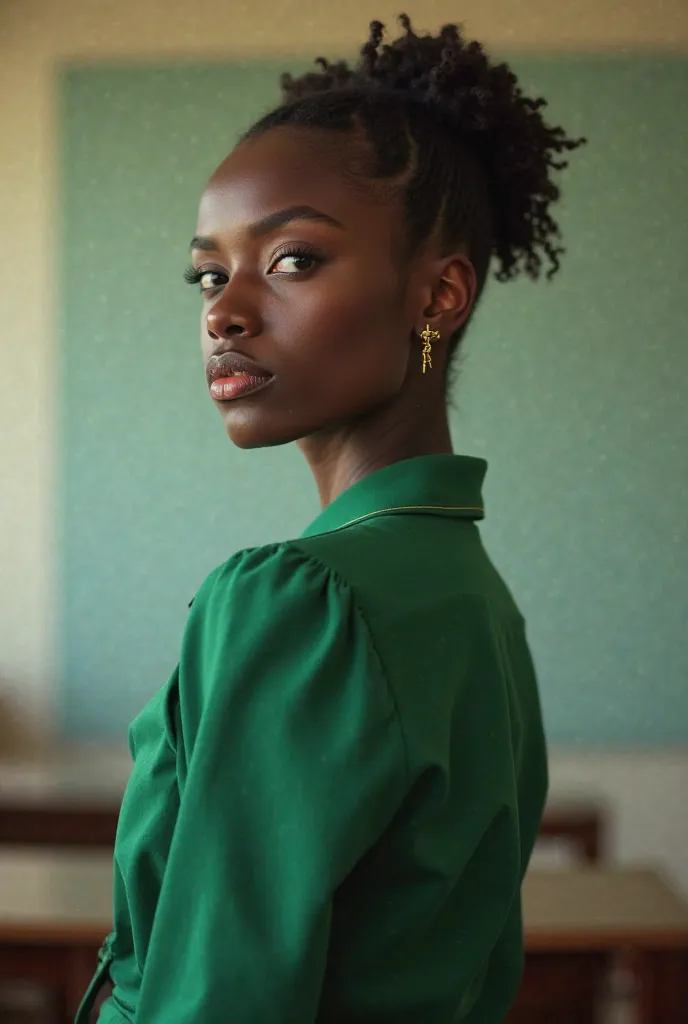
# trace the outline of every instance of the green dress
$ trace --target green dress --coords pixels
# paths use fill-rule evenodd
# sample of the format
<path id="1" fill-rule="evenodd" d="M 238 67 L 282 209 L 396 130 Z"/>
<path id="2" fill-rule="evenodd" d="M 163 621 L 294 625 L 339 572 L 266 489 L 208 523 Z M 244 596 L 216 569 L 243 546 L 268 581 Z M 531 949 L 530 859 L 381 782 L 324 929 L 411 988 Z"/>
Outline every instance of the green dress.
<path id="1" fill-rule="evenodd" d="M 299 539 L 240 552 L 212 573 L 194 597 L 177 669 L 130 727 L 134 767 L 122 807 L 115 852 L 114 927 L 76 1022 L 85 1023 L 95 993 L 109 970 L 115 990 L 101 1011 L 101 1024 L 436 1024 L 502 1022 L 517 990 L 523 963 L 520 887 L 536 836 L 547 789 L 546 753 L 537 685 L 521 614 L 483 548 L 476 522 L 483 515 L 481 489 L 486 466 L 481 460 L 445 455 L 404 460 L 368 476 L 329 505 Z"/>

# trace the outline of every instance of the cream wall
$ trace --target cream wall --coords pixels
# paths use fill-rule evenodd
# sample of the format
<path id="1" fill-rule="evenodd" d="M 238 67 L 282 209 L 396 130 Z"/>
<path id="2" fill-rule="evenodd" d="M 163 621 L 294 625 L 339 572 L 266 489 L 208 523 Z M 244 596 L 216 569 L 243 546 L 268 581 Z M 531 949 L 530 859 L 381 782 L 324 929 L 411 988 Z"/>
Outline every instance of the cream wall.
<path id="1" fill-rule="evenodd" d="M 498 50 L 688 49 L 688 5 L 685 0 L 618 0 L 600 5 L 594 0 L 558 4 L 548 0 L 462 0 L 461 4 L 435 0 L 402 4 L 388 0 L 351 0 L 342 6 L 330 0 L 255 0 L 199 8 L 181 0 L 4 0 L 0 4 L 0 133 L 3 155 L 0 164 L 0 230 L 2 234 L 0 292 L 0 699 L 0 716 L 8 734 L 7 705 L 13 703 L 24 743 L 49 736 L 53 677 L 53 612 L 60 598 L 54 588 L 55 515 L 54 424 L 56 313 L 53 273 L 56 221 L 55 103 L 54 74 L 56 64 L 74 58 L 207 56 L 296 52 L 336 54 L 354 49 L 372 16 L 391 22 L 400 7 L 407 7 L 419 26 L 431 28 L 460 16 L 469 32 Z M 608 795 L 619 811 L 614 834 L 615 850 L 623 856 L 651 856 L 657 849 L 688 890 L 688 824 L 682 802 L 688 787 L 688 755 L 661 756 L 555 757 L 553 767 L 554 791 L 577 787 Z M 3 742 L 3 723 L 0 718 L 0 750 Z"/>

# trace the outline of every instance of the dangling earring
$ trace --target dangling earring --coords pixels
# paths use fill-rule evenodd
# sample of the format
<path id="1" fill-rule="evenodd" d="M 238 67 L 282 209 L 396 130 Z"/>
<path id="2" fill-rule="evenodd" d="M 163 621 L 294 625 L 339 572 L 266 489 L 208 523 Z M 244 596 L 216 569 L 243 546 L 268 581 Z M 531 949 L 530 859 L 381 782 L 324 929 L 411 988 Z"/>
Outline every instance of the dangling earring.
<path id="1" fill-rule="evenodd" d="M 427 324 L 425 330 L 420 335 L 424 342 L 422 353 L 423 361 L 422 368 L 422 372 L 425 373 L 427 369 L 432 369 L 432 360 L 431 356 L 432 348 L 432 341 L 440 339 L 440 332 L 432 330 Z"/>

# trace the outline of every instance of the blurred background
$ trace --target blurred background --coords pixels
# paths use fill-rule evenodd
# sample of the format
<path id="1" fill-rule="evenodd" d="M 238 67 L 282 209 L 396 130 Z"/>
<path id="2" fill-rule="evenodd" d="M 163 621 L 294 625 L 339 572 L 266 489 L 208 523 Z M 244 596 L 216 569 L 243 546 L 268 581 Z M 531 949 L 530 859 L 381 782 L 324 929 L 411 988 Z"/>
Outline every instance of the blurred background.
<path id="1" fill-rule="evenodd" d="M 180 0 L 0 0 L 0 841 L 3 799 L 15 816 L 3 835 L 18 848 L 46 806 L 88 807 L 107 816 L 130 768 L 126 749 L 126 725 L 173 670 L 189 599 L 209 571 L 241 547 L 297 535 L 318 511 L 311 477 L 293 448 L 243 454 L 231 448 L 207 398 L 197 340 L 198 296 L 182 282 L 201 187 L 241 130 L 278 100 L 277 77 L 319 56 L 353 56 L 377 17 L 393 28 L 400 7 L 389 0 L 224 2 L 200 8 Z M 554 283 L 489 284 L 468 338 L 451 404 L 456 450 L 488 458 L 484 540 L 522 603 L 540 677 L 552 756 L 551 834 L 612 865 L 652 865 L 688 896 L 688 7 L 684 0 L 416 0 L 407 7 L 417 29 L 435 30 L 448 20 L 513 64 L 525 91 L 547 97 L 549 119 L 590 143 L 572 157 L 558 214 L 568 252 Z"/>

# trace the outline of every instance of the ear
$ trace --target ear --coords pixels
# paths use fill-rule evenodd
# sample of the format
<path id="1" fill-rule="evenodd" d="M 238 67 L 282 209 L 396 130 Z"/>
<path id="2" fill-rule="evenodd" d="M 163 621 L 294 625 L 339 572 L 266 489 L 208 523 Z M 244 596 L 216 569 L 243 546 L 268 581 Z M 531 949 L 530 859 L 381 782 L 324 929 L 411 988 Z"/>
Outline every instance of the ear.
<path id="1" fill-rule="evenodd" d="M 477 291 L 477 282 L 474 267 L 466 255 L 457 253 L 436 261 L 431 273 L 428 301 L 421 314 L 421 320 L 414 326 L 418 335 L 428 324 L 432 329 L 440 331 L 443 337 L 449 337 L 465 323 L 474 305 Z"/>

